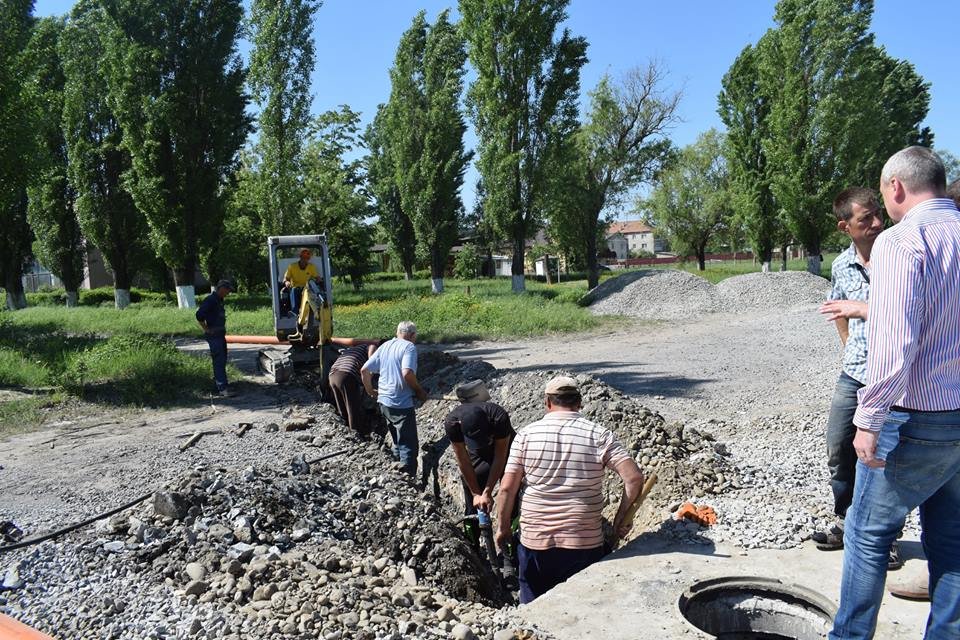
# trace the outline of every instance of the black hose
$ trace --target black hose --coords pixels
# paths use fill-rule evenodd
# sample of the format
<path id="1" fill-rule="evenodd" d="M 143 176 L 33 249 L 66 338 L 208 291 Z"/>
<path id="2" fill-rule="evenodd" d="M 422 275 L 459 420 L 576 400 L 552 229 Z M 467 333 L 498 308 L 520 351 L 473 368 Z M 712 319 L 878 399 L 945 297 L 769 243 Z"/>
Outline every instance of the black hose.
<path id="1" fill-rule="evenodd" d="M 150 492 L 125 504 L 104 513 L 94 516 L 82 521 L 44 535 L 42 536 L 18 542 L 12 545 L 0 546 L 0 554 L 29 546 L 53 539 L 104 518 L 108 517 L 133 506 L 145 500 L 154 494 Z"/>
<path id="2" fill-rule="evenodd" d="M 0 554 L 29 546 L 53 539 L 124 510 L 141 502 L 152 496 L 154 492 L 150 492 L 125 504 L 103 513 L 36 538 L 21 541 L 10 545 L 0 546 Z M 321 456 L 307 462 L 311 464 L 352 452 L 354 448 L 347 448 Z"/>

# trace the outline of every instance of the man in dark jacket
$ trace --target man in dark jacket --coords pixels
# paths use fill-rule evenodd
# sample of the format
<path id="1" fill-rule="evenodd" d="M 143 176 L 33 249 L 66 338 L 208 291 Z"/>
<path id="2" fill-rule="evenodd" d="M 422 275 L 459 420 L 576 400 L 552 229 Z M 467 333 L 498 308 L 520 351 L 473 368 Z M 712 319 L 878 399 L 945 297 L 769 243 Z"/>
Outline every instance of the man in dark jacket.
<path id="1" fill-rule="evenodd" d="M 225 316 L 224 299 L 234 288 L 229 280 L 219 280 L 213 293 L 209 294 L 196 311 L 196 318 L 203 331 L 209 347 L 213 365 L 213 372 L 218 394 L 224 397 L 229 395 L 227 378 L 226 374 L 227 348 L 225 336 Z"/>

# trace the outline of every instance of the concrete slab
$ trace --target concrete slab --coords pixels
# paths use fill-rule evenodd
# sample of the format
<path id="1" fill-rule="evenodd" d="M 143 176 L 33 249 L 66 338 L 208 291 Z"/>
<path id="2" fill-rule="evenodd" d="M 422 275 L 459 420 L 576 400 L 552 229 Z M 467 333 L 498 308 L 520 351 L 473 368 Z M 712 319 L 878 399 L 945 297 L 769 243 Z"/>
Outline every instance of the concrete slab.
<path id="1" fill-rule="evenodd" d="M 822 552 L 809 543 L 798 549 L 782 550 L 746 550 L 714 544 L 706 539 L 699 539 L 703 544 L 684 544 L 655 533 L 647 533 L 518 611 L 520 617 L 563 640 L 602 638 L 606 640 L 662 640 L 668 638 L 713 638 L 686 622 L 679 613 L 678 601 L 683 593 L 696 582 L 726 576 L 757 576 L 776 579 L 815 591 L 836 605 L 839 601 L 842 552 Z M 894 639 L 921 638 L 929 610 L 929 603 L 900 600 L 886 594 L 882 604 L 876 637 Z M 888 582 L 904 581 L 925 571 L 925 563 L 920 556 L 919 541 L 901 540 L 907 563 L 901 570 L 889 573 Z"/>

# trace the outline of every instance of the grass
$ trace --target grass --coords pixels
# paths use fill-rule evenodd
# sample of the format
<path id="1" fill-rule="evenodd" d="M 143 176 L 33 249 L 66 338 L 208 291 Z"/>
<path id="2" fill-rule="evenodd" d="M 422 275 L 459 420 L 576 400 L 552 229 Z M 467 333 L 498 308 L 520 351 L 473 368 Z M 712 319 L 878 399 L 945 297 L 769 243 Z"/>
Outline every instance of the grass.
<path id="1" fill-rule="evenodd" d="M 167 338 L 131 333 L 123 333 L 108 337 L 91 334 L 73 335 L 54 325 L 11 321 L 12 314 L 0 314 L 0 387 L 12 388 L 28 394 L 15 394 L 12 400 L 0 401 L 0 432 L 5 433 L 40 422 L 44 409 L 71 396 L 107 406 L 165 406 L 191 404 L 204 399 L 213 386 L 210 360 L 181 353 Z M 230 376 L 239 377 L 239 372 L 231 367 Z"/>

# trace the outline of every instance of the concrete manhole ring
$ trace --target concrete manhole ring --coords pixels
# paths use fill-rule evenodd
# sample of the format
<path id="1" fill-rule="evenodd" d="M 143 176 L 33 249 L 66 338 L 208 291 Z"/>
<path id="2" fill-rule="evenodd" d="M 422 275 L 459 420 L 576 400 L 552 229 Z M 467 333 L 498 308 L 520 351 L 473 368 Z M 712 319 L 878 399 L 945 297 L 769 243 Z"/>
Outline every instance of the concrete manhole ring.
<path id="1" fill-rule="evenodd" d="M 678 602 L 679 612 L 686 621 L 700 631 L 717 640 L 825 640 L 831 628 L 837 607 L 830 599 L 810 589 L 771 578 L 744 576 L 740 577 L 723 577 L 697 582 L 683 593 Z"/>

